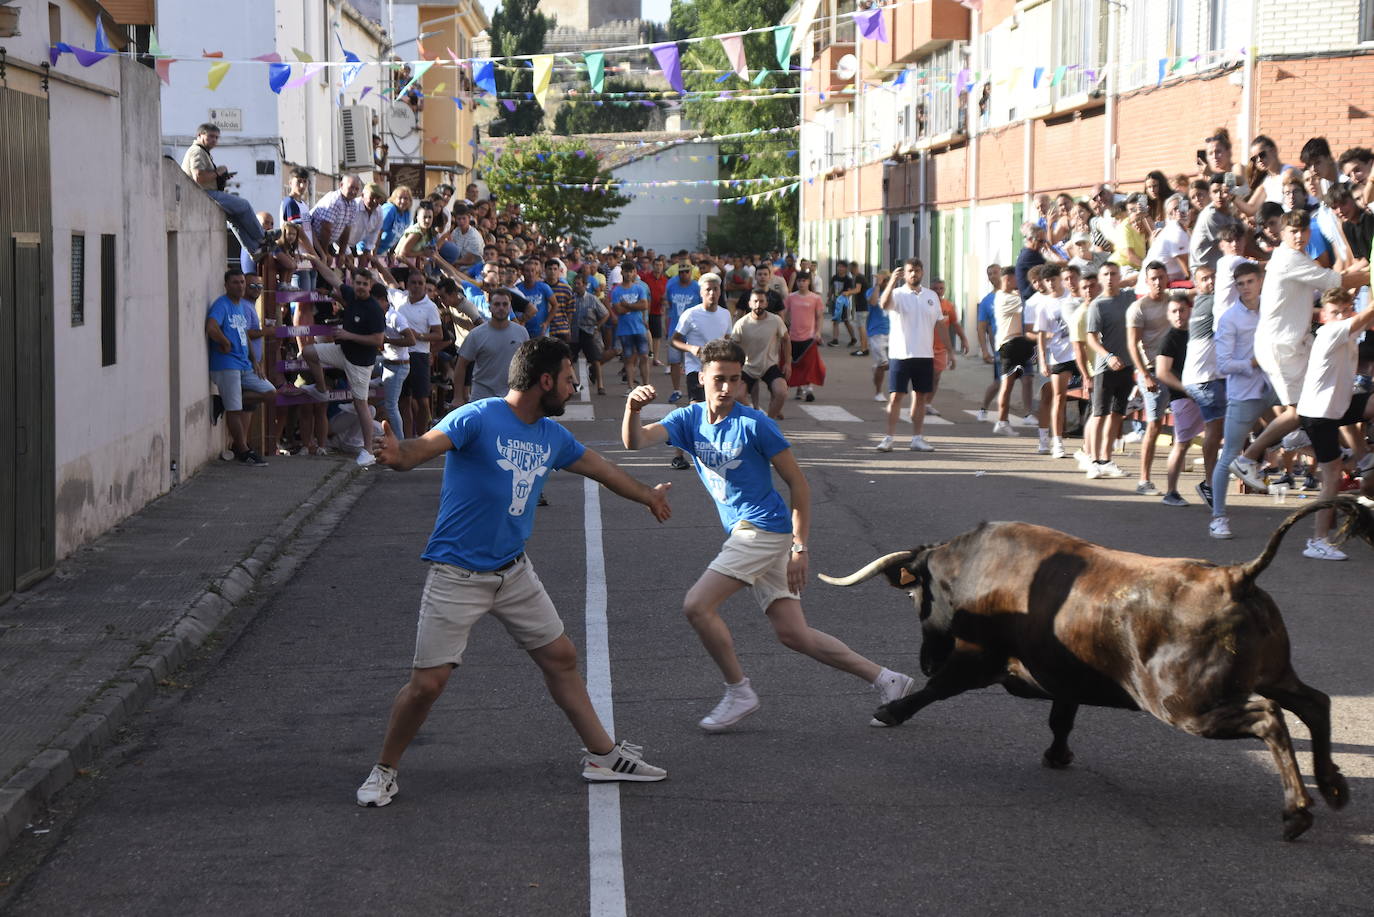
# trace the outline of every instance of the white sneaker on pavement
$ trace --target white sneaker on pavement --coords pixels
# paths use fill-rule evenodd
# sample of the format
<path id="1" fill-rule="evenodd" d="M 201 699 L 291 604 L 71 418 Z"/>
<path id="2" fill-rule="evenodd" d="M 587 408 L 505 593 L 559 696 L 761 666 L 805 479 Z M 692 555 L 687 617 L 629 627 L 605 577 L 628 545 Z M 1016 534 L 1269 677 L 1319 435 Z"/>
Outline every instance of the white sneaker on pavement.
<path id="1" fill-rule="evenodd" d="M 582 775 L 584 779 L 593 782 L 631 781 L 636 782 L 654 782 L 666 779 L 667 771 L 643 761 L 642 747 L 622 740 L 603 756 L 584 751 L 582 759 L 583 768 Z"/>
<path id="2" fill-rule="evenodd" d="M 921 435 L 913 435 L 911 439 L 909 447 L 911 451 L 926 452 L 931 452 L 935 451 L 934 447 L 927 442 Z"/>
<path id="3" fill-rule="evenodd" d="M 382 807 L 388 805 L 399 790 L 396 769 L 379 764 L 374 766 L 368 777 L 356 792 L 357 805 L 365 807 Z"/>
<path id="4" fill-rule="evenodd" d="M 885 434 L 875 448 L 878 452 L 890 452 L 893 448 L 893 437 Z"/>
<path id="5" fill-rule="evenodd" d="M 1225 516 L 1213 516 L 1209 524 L 1209 535 L 1213 538 L 1224 540 L 1234 538 L 1229 525 L 1229 519 Z"/>
<path id="6" fill-rule="evenodd" d="M 1027 426 L 1038 426 L 1039 422 L 1038 417 L 1034 414 L 1026 414 L 1021 421 L 1022 425 Z"/>
<path id="7" fill-rule="evenodd" d="M 1268 493 L 1268 488 L 1262 477 L 1261 469 L 1258 463 L 1242 455 L 1235 458 L 1229 466 L 1229 471 L 1244 482 L 1251 489 L 1262 494 Z"/>
<path id="8" fill-rule="evenodd" d="M 872 683 L 872 687 L 878 692 L 881 706 L 911 694 L 915 687 L 915 681 L 911 677 L 884 667 L 876 680 Z M 875 718 L 871 718 L 869 726 L 886 727 L 887 725 Z"/>
<path id="9" fill-rule="evenodd" d="M 1052 458 L 1061 459 L 1068 456 L 1061 438 L 1056 437 L 1052 439 L 1050 453 Z"/>
<path id="10" fill-rule="evenodd" d="M 1081 448 L 1074 452 L 1073 457 L 1081 470 L 1086 471 L 1093 463 L 1093 459 Z"/>
<path id="11" fill-rule="evenodd" d="M 1123 478 L 1127 474 L 1112 461 L 1109 461 L 1104 464 L 1098 466 L 1100 478 Z"/>
<path id="12" fill-rule="evenodd" d="M 1302 553 L 1304 557 L 1321 560 L 1332 561 L 1344 561 L 1348 559 L 1348 555 L 1331 544 L 1324 538 L 1314 538 L 1308 540 Z"/>
<path id="13" fill-rule="evenodd" d="M 875 402 L 884 403 L 888 400 L 885 395 L 875 393 L 873 399 Z"/>
<path id="14" fill-rule="evenodd" d="M 375 456 L 367 450 L 363 450 L 358 453 L 355 462 L 360 467 L 370 467 L 376 463 Z"/>
<path id="15" fill-rule="evenodd" d="M 978 409 L 976 417 L 977 421 L 982 422 L 986 422 L 988 418 L 988 413 L 986 409 Z"/>
<path id="16" fill-rule="evenodd" d="M 747 677 L 736 685 L 727 685 L 723 698 L 711 712 L 698 723 L 704 731 L 715 733 L 724 731 L 759 709 L 760 702 Z"/>
<path id="17" fill-rule="evenodd" d="M 995 435 L 1000 435 L 1010 437 L 1016 437 L 1020 435 L 1011 425 L 1008 421 L 999 420 L 995 422 L 992 432 Z"/>

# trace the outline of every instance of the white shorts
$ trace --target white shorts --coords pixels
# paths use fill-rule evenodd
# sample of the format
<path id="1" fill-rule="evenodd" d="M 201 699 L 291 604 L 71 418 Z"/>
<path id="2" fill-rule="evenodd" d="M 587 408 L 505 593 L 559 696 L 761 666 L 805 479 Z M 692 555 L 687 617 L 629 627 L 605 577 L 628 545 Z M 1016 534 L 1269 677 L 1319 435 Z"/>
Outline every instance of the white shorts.
<path id="1" fill-rule="evenodd" d="M 490 613 L 500 621 L 517 644 L 526 651 L 538 649 L 555 641 L 564 633 L 564 626 L 527 556 L 523 555 L 508 568 L 499 572 L 481 573 L 442 563 L 432 563 L 422 594 L 413 667 L 422 668 L 460 664 L 472 626 L 485 614 Z"/>
<path id="2" fill-rule="evenodd" d="M 889 335 L 868 335 L 868 348 L 874 367 L 879 367 L 885 365 L 889 362 L 888 349 Z"/>
<path id="3" fill-rule="evenodd" d="M 1256 362 L 1268 379 L 1280 405 L 1296 405 L 1302 394 L 1303 384 L 1310 355 L 1311 337 L 1306 337 L 1296 344 L 1256 341 L 1254 352 Z"/>
<path id="4" fill-rule="evenodd" d="M 1173 398 L 1168 405 L 1173 417 L 1173 438 L 1176 443 L 1182 443 L 1189 442 L 1203 432 L 1205 426 L 1200 408 L 1191 398 Z"/>
<path id="5" fill-rule="evenodd" d="M 360 366 L 352 363 L 344 356 L 340 345 L 331 342 L 314 344 L 315 351 L 322 365 L 343 371 L 348 381 L 352 399 L 366 401 L 369 397 L 370 382 L 374 365 Z"/>
<path id="6" fill-rule="evenodd" d="M 708 569 L 748 584 L 761 609 L 765 611 L 777 600 L 787 598 L 800 598 L 798 594 L 791 591 L 787 582 L 787 569 L 792 541 L 792 533 L 776 533 L 760 530 L 745 522 L 736 524 L 715 559 L 708 565 Z"/>

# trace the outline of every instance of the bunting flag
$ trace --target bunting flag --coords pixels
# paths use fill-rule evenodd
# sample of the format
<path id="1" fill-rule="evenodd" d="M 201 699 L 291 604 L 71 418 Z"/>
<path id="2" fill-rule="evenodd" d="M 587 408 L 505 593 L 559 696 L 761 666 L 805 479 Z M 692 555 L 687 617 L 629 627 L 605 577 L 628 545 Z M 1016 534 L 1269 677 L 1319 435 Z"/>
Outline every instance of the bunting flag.
<path id="1" fill-rule="evenodd" d="M 1038 89 L 1040 83 L 1045 71 L 1045 67 L 1036 67 L 1033 72 L 1032 83 L 1033 88 Z"/>
<path id="2" fill-rule="evenodd" d="M 865 39 L 887 43 L 888 39 L 883 13 L 883 8 L 881 6 L 855 13 L 853 18 L 860 35 Z"/>
<path id="3" fill-rule="evenodd" d="M 1067 66 L 1059 66 L 1055 71 L 1050 83 L 1051 88 L 1061 85 L 1068 70 Z"/>
<path id="4" fill-rule="evenodd" d="M 275 52 L 259 55 L 252 59 L 256 61 L 271 63 L 281 63 L 282 59 L 280 55 Z"/>
<path id="5" fill-rule="evenodd" d="M 424 74 L 434 65 L 434 61 L 424 61 L 416 64 L 412 77 L 408 82 L 397 91 L 398 98 L 419 81 Z"/>
<path id="6" fill-rule="evenodd" d="M 962 68 L 956 76 L 955 91 L 956 96 L 962 94 L 969 88 L 971 76 L 969 68 Z"/>
<path id="7" fill-rule="evenodd" d="M 211 90 L 217 90 L 229 70 L 231 65 L 226 62 L 217 62 L 210 65 L 207 77 L 207 88 Z"/>
<path id="8" fill-rule="evenodd" d="M 651 49 L 665 77 L 674 90 L 680 93 L 684 92 L 678 46 L 675 42 L 665 42 L 651 46 Z"/>
<path id="9" fill-rule="evenodd" d="M 301 49 L 293 47 L 292 51 L 298 61 L 305 63 L 313 63 L 313 57 Z"/>
<path id="10" fill-rule="evenodd" d="M 592 51 L 583 53 L 592 92 L 599 94 L 604 90 L 604 53 L 599 51 Z"/>
<path id="11" fill-rule="evenodd" d="M 895 90 L 905 84 L 909 71 L 904 67 L 897 75 L 893 82 L 891 84 L 891 88 Z"/>
<path id="12" fill-rule="evenodd" d="M 750 85 L 756 86 L 760 86 L 764 80 L 768 75 L 770 71 L 767 69 L 761 69 Z"/>
<path id="13" fill-rule="evenodd" d="M 301 72 L 290 79 L 284 84 L 284 89 L 293 89 L 298 88 L 304 85 L 315 75 L 325 68 L 325 64 L 315 63 L 310 63 L 301 68 Z"/>
<path id="14" fill-rule="evenodd" d="M 160 58 L 165 56 L 157 39 L 155 30 L 150 27 L 149 32 L 149 54 L 154 57 Z"/>
<path id="15" fill-rule="evenodd" d="M 117 53 L 116 49 L 109 45 L 103 26 L 103 20 L 101 16 L 97 15 L 96 20 L 94 50 L 103 54 L 112 54 Z"/>
<path id="16" fill-rule="evenodd" d="M 549 54 L 543 54 L 532 57 L 532 67 L 534 74 L 534 95 L 541 108 L 547 108 L 547 98 L 550 86 L 554 56 Z"/>
<path id="17" fill-rule="evenodd" d="M 172 58 L 158 57 L 155 61 L 155 70 L 160 80 L 166 85 L 170 85 L 170 65 L 176 61 Z"/>
<path id="18" fill-rule="evenodd" d="M 495 77 L 495 61 L 491 59 L 480 59 L 475 62 L 474 83 L 479 89 L 490 94 L 495 95 L 497 91 Z"/>
<path id="19" fill-rule="evenodd" d="M 291 77 L 291 65 L 284 63 L 272 63 L 269 67 L 268 81 L 271 91 L 279 95 Z"/>
<path id="20" fill-rule="evenodd" d="M 742 34 L 737 33 L 732 35 L 724 35 L 719 38 L 731 67 L 741 79 L 749 80 L 749 73 L 744 45 L 744 38 Z"/>
<path id="21" fill-rule="evenodd" d="M 790 69 L 790 62 L 794 28 L 789 25 L 776 27 L 773 32 L 776 54 L 780 69 L 785 72 Z"/>

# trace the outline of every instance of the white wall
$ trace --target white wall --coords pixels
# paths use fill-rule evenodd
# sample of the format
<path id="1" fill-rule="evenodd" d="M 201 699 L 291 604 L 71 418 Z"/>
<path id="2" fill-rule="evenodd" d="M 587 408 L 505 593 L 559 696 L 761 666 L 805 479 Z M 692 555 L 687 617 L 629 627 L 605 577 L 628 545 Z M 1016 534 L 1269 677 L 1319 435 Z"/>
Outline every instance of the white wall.
<path id="1" fill-rule="evenodd" d="M 701 201 L 720 197 L 737 196 L 748 192 L 698 184 L 660 187 L 637 187 L 623 192 L 635 197 L 620 213 L 615 222 L 595 232 L 592 242 L 598 247 L 626 238 L 637 239 L 641 245 L 669 252 L 684 248 L 695 249 L 706 233 L 708 219 L 718 212 L 716 206 Z M 649 181 L 715 179 L 719 177 L 717 160 L 718 146 L 712 143 L 689 143 L 673 147 L 613 170 L 615 179 L 627 181 Z M 683 198 L 691 198 L 692 204 L 683 203 Z"/>

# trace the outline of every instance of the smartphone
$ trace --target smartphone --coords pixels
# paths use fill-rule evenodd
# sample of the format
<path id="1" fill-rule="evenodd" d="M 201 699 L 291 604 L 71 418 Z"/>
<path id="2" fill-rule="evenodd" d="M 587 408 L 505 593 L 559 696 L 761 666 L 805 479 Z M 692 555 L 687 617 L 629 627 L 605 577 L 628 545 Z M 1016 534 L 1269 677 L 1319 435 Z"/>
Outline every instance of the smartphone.
<path id="1" fill-rule="evenodd" d="M 1153 223 L 1153 227 L 1155 230 L 1159 230 L 1163 229 L 1165 225 L 1163 221 L 1156 221 Z"/>
<path id="2" fill-rule="evenodd" d="M 1208 162 L 1206 153 L 1206 149 L 1197 149 L 1197 161 L 1205 166 Z"/>

